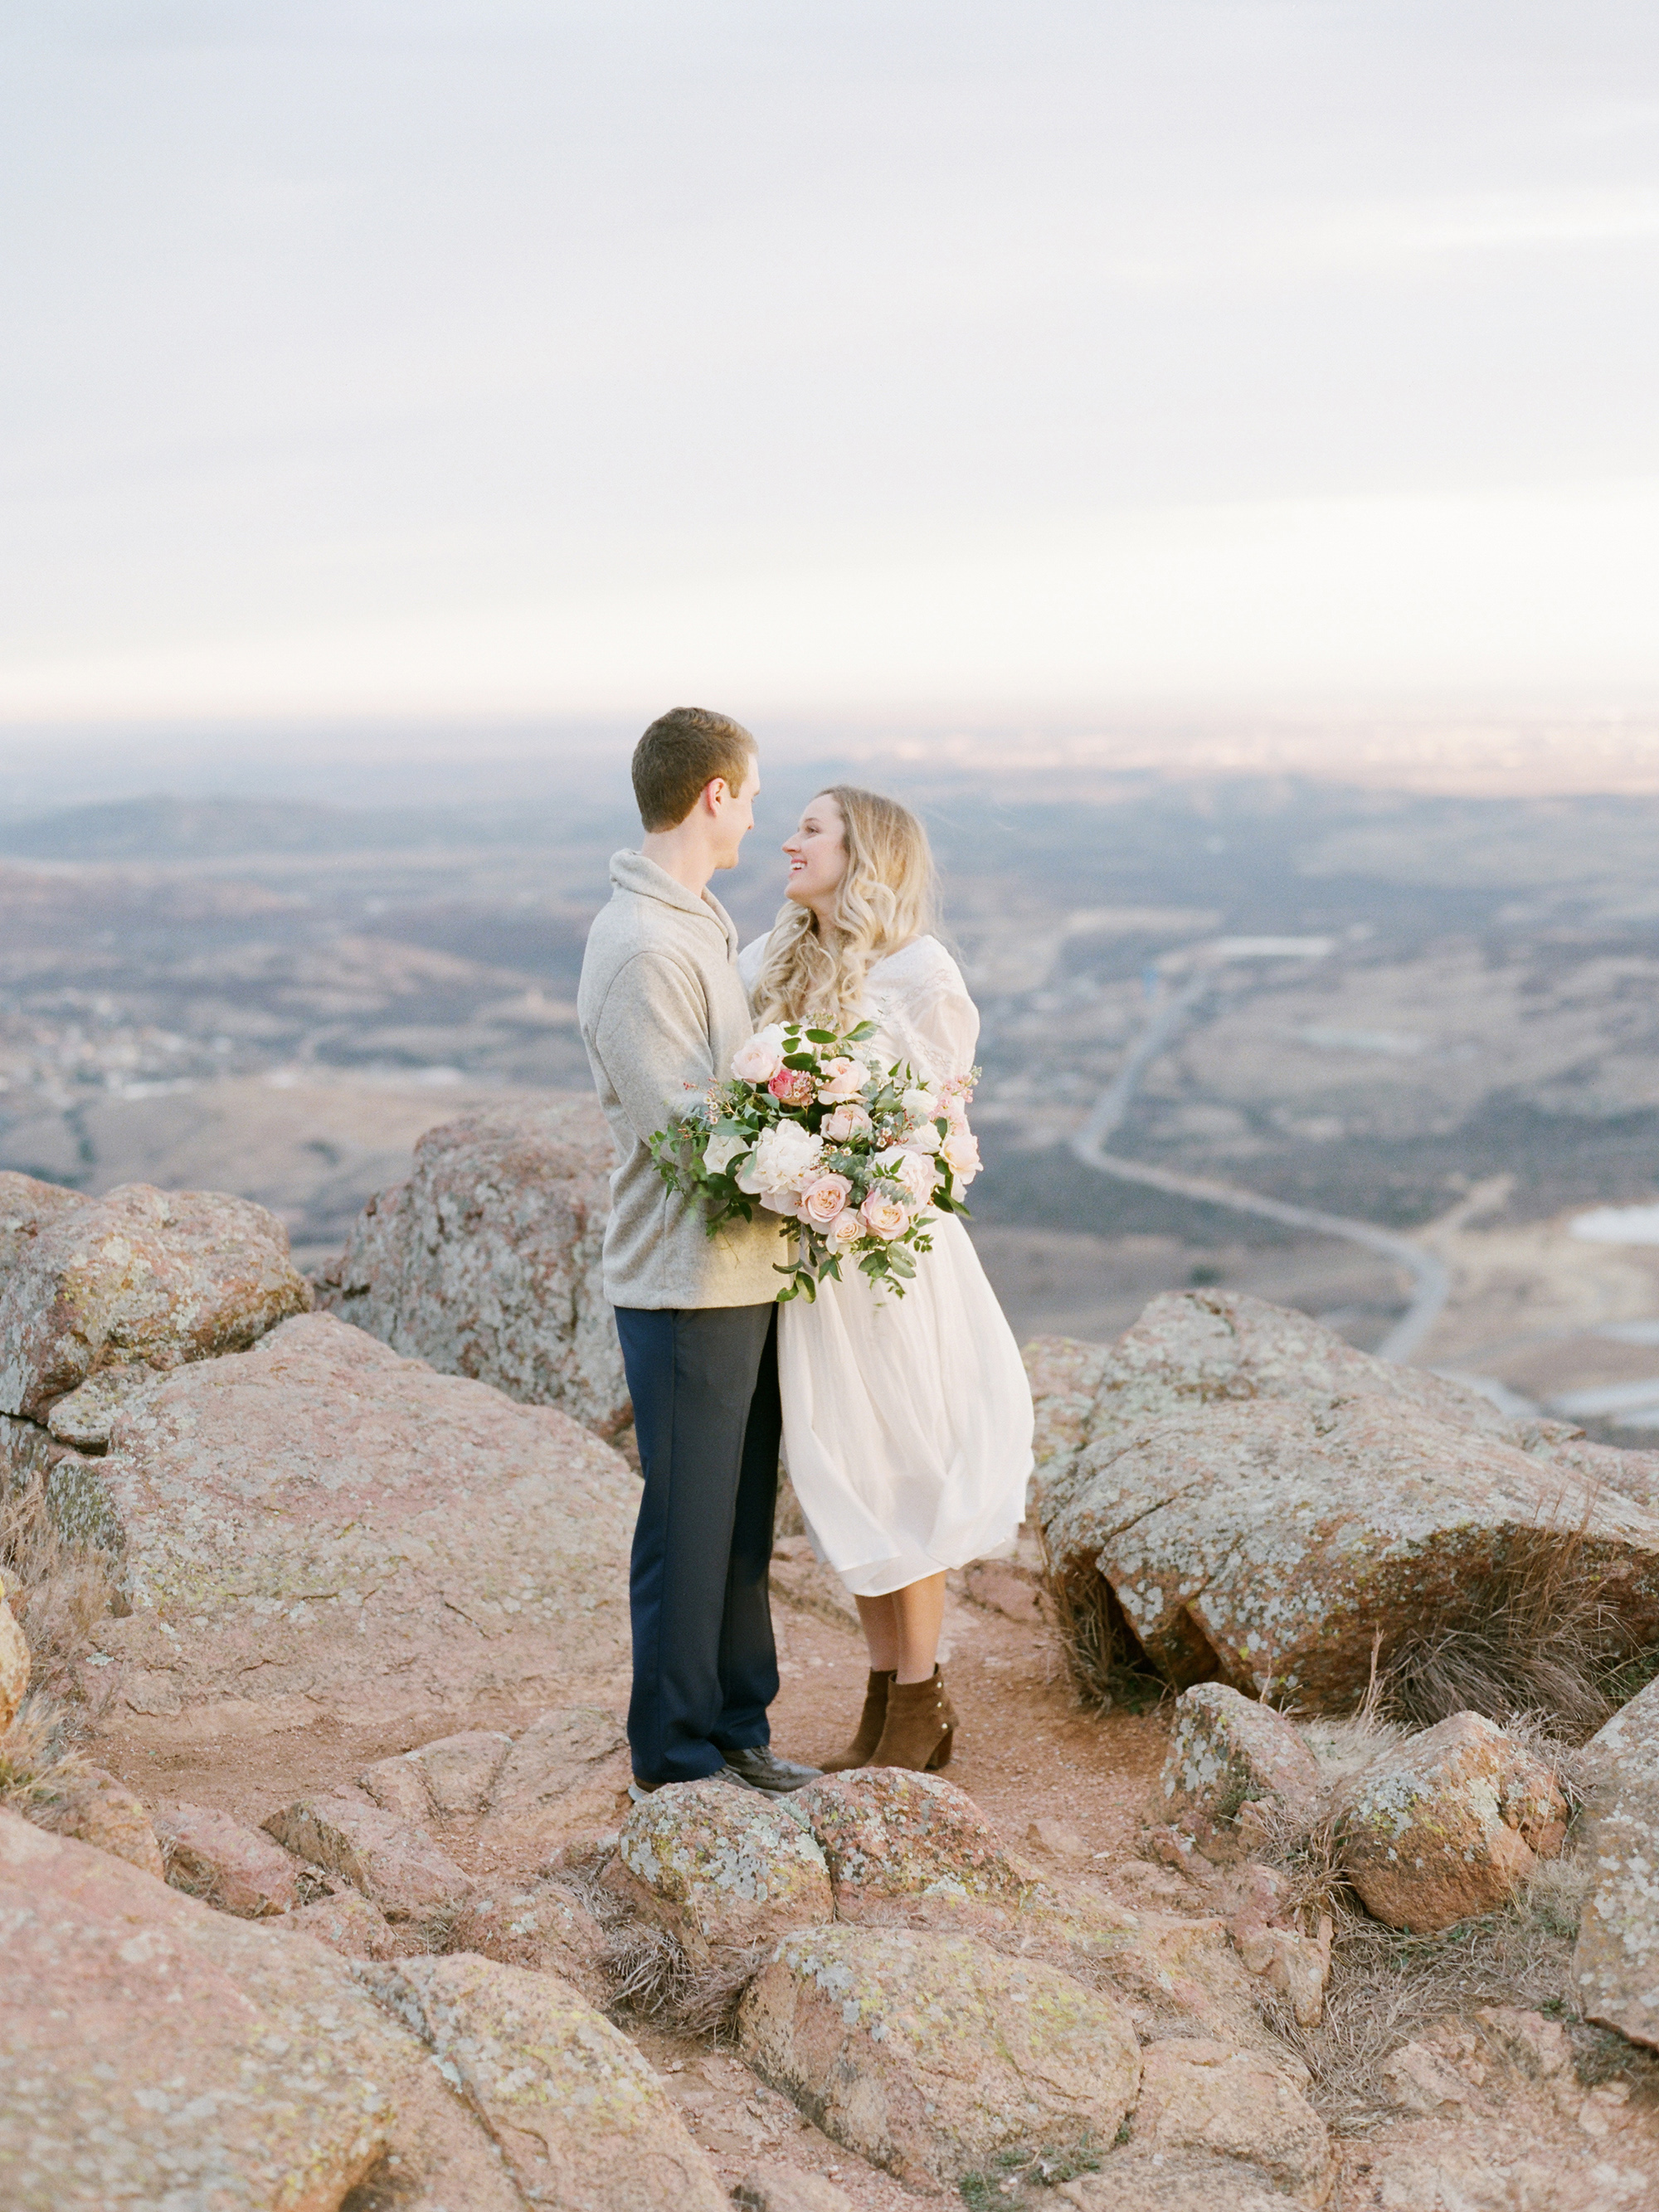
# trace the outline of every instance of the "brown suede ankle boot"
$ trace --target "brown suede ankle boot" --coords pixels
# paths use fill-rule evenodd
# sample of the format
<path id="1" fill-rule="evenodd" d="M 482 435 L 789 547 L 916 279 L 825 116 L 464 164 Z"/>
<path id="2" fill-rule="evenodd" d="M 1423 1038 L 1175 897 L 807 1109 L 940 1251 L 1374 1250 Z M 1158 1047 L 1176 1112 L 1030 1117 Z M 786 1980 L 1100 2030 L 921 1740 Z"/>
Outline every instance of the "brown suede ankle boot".
<path id="1" fill-rule="evenodd" d="M 870 1671 L 862 1714 L 852 1742 L 842 1752 L 821 1763 L 823 1772 L 841 1771 L 868 1765 L 883 1734 L 890 1690 L 896 1680 L 895 1670 Z"/>
<path id="2" fill-rule="evenodd" d="M 950 1760 L 957 1719 L 937 1664 L 932 1678 L 910 1685 L 894 1680 L 888 1699 L 885 1724 L 869 1765 L 924 1771 L 942 1769 Z"/>

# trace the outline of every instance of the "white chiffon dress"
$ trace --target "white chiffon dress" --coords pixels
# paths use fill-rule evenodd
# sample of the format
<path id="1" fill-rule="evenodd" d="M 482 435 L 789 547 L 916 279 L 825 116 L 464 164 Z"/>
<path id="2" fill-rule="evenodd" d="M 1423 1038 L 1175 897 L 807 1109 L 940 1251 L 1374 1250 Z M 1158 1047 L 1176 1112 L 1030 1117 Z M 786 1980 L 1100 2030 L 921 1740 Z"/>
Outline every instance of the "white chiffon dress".
<path id="1" fill-rule="evenodd" d="M 824 1280 L 812 1303 L 799 1296 L 781 1308 L 778 1344 L 786 1462 L 814 1547 L 855 1596 L 876 1596 L 1010 1547 L 1022 1518 L 1032 1463 L 1033 1404 L 1018 1349 L 962 1221 L 948 1213 L 934 1218 L 933 1251 L 918 1256 L 915 1279 L 898 1298 L 850 1265 L 844 1280 Z M 878 1024 L 872 1048 L 889 1062 L 905 1060 L 927 1084 L 965 1073 L 973 1064 L 980 1019 L 957 963 L 937 939 L 926 935 L 871 968 L 863 1012 Z M 764 937 L 743 950 L 739 970 L 751 993 L 765 955 Z"/>

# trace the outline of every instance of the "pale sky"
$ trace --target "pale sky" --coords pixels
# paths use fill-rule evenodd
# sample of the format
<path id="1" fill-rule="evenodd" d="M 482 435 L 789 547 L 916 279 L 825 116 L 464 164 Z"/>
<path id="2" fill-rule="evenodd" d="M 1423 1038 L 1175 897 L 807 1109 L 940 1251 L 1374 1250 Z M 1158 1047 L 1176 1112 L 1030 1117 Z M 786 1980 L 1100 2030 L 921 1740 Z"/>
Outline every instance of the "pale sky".
<path id="1" fill-rule="evenodd" d="M 0 726 L 270 716 L 612 714 L 636 723 L 674 697 L 744 714 L 1068 716 L 1132 709 L 1466 702 L 1569 713 L 1659 703 L 1659 9 L 1640 0 L 12 0 L 1 14 Z"/>

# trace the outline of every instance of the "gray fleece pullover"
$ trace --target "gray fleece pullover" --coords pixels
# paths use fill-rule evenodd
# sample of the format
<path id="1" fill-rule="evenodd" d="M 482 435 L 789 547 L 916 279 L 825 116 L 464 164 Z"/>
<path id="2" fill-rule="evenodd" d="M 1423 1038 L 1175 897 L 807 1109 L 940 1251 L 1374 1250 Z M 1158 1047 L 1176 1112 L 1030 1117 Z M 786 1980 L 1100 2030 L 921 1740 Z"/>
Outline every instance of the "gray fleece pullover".
<path id="1" fill-rule="evenodd" d="M 589 930 L 578 995 L 578 1017 L 594 1078 L 618 1152 L 603 1252 L 604 1293 L 614 1306 L 641 1309 L 722 1307 L 770 1302 L 781 1284 L 774 1269 L 787 1257 L 776 1216 L 758 1212 L 754 1222 L 733 1221 L 709 1237 L 700 1204 L 668 1190 L 651 1161 L 647 1139 L 695 1102 L 711 1081 L 726 1079 L 732 1054 L 753 1030 L 747 997 L 737 968 L 737 930 L 711 894 L 695 895 L 636 851 L 622 851 L 611 862 L 611 897 Z"/>

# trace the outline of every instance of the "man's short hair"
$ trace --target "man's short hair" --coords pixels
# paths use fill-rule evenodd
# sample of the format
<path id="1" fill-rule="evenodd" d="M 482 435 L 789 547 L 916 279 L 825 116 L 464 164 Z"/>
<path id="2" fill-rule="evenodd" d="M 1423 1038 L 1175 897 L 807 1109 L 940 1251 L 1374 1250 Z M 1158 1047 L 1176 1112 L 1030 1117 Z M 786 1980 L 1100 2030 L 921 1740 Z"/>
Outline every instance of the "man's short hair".
<path id="1" fill-rule="evenodd" d="M 758 749 L 750 732 L 730 718 L 697 708 L 676 708 L 655 720 L 639 740 L 632 757 L 632 781 L 643 828 L 648 832 L 670 830 L 685 819 L 709 781 L 722 777 L 735 794 L 746 781 Z"/>

